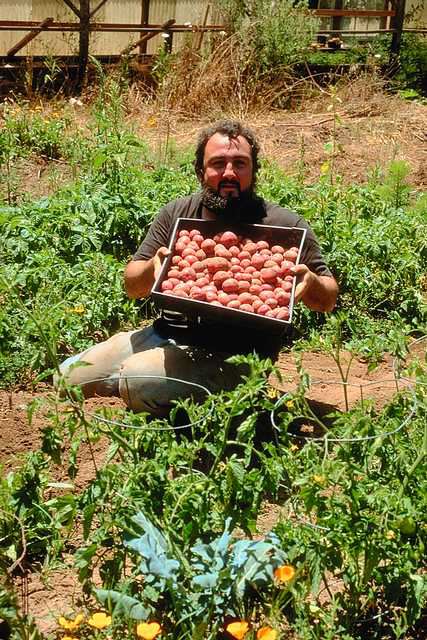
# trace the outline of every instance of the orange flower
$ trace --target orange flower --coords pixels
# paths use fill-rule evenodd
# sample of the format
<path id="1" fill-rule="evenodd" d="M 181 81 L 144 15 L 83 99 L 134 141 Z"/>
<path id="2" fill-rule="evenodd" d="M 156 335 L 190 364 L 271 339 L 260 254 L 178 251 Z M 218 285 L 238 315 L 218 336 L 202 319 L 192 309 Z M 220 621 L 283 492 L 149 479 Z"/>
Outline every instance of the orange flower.
<path id="1" fill-rule="evenodd" d="M 154 640 L 155 637 L 163 631 L 159 623 L 155 622 L 149 623 L 139 623 L 136 628 L 136 633 L 138 637 L 144 640 Z"/>
<path id="2" fill-rule="evenodd" d="M 103 612 L 96 612 L 88 619 L 87 623 L 91 626 L 97 629 L 101 630 L 110 625 L 112 620 L 111 616 L 110 616 Z"/>
<path id="3" fill-rule="evenodd" d="M 80 625 L 83 621 L 84 620 L 84 616 L 83 614 L 79 614 L 73 619 L 68 619 L 62 616 L 60 616 L 58 620 L 58 624 L 64 629 L 68 631 L 75 631 Z"/>
<path id="4" fill-rule="evenodd" d="M 236 622 L 229 623 L 226 627 L 227 633 L 237 640 L 243 640 L 249 629 L 249 624 L 245 621 L 234 621 Z"/>
<path id="5" fill-rule="evenodd" d="M 277 636 L 277 632 L 272 628 L 268 626 L 266 626 L 261 628 L 257 631 L 256 636 L 257 640 L 276 640 Z"/>
<path id="6" fill-rule="evenodd" d="M 280 582 L 288 582 L 292 580 L 295 575 L 295 568 L 290 565 L 280 565 L 274 572 L 274 577 Z"/>

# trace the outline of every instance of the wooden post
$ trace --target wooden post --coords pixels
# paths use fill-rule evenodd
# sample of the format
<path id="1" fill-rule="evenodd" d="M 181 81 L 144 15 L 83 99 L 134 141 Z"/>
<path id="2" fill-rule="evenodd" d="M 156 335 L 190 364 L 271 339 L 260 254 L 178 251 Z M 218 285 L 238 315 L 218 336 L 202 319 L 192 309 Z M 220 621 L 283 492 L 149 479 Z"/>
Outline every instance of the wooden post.
<path id="1" fill-rule="evenodd" d="M 146 26 L 149 22 L 149 14 L 150 0 L 142 0 L 141 11 L 141 25 Z M 140 41 L 139 50 L 140 55 L 146 54 L 147 50 L 147 40 Z M 143 38 L 144 34 L 140 32 L 140 37 Z"/>
<path id="2" fill-rule="evenodd" d="M 38 35 L 44 30 L 47 30 L 48 26 L 53 23 L 54 19 L 53 17 L 48 17 L 39 24 L 37 29 L 28 33 L 6 53 L 7 57 L 13 57 L 20 50 L 24 47 L 30 42 Z"/>
<path id="3" fill-rule="evenodd" d="M 332 21 L 332 28 L 333 32 L 338 31 L 342 28 L 342 16 L 333 16 Z M 343 7 L 343 0 L 335 0 L 335 4 L 334 8 L 340 11 Z M 337 34 L 338 38 L 340 36 L 339 32 Z"/>
<path id="4" fill-rule="evenodd" d="M 391 21 L 391 28 L 395 30 L 393 34 L 390 49 L 390 66 L 394 67 L 396 62 L 399 55 L 401 43 L 402 33 L 405 15 L 405 8 L 406 0 L 394 0 L 395 14 Z"/>
<path id="5" fill-rule="evenodd" d="M 89 51 L 90 16 L 90 4 L 89 0 L 80 0 L 80 19 L 79 42 L 79 65 L 76 89 L 79 93 L 82 90 L 86 73 L 88 61 Z"/>
<path id="6" fill-rule="evenodd" d="M 195 47 L 194 47 L 196 51 L 200 51 L 203 39 L 204 31 L 200 31 L 197 35 L 196 38 Z M 211 3 L 208 3 L 206 7 L 204 17 L 202 23 L 202 27 L 206 27 L 211 7 Z"/>

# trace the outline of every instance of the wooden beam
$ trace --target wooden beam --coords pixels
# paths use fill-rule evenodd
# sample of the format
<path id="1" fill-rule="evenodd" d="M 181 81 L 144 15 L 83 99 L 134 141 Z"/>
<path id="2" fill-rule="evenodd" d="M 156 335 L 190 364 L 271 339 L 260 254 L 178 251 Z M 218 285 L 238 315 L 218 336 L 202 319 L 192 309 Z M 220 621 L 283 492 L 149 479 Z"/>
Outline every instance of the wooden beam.
<path id="1" fill-rule="evenodd" d="M 39 24 L 36 30 L 34 30 L 28 33 L 11 48 L 7 53 L 7 57 L 13 57 L 20 50 L 30 42 L 38 35 L 43 31 L 47 29 L 49 25 L 53 23 L 54 19 L 53 17 L 48 17 Z"/>
<path id="2" fill-rule="evenodd" d="M 100 0 L 99 4 L 89 13 L 91 19 L 104 5 L 105 5 L 108 0 Z"/>
<path id="3" fill-rule="evenodd" d="M 89 53 L 90 16 L 90 0 L 80 0 L 80 19 L 79 42 L 79 66 L 76 89 L 79 93 L 82 90 L 86 73 Z"/>
<path id="4" fill-rule="evenodd" d="M 337 16 L 346 17 L 359 17 L 363 18 L 372 17 L 385 17 L 389 16 L 393 17 L 395 14 L 395 10 L 367 10 L 345 9 L 316 9 L 311 12 L 314 16 L 325 17 L 333 17 Z"/>
<path id="5" fill-rule="evenodd" d="M 77 8 L 73 3 L 72 0 L 63 0 L 64 4 L 65 4 L 74 12 L 76 16 L 80 19 L 80 12 Z"/>
<path id="6" fill-rule="evenodd" d="M 147 33 L 141 38 L 135 42 L 127 46 L 120 54 L 122 56 L 128 55 L 132 50 L 156 36 L 160 32 L 166 31 L 175 23 L 175 19 L 170 19 L 161 25 L 160 29 L 152 30 Z"/>
<path id="7" fill-rule="evenodd" d="M 141 32 L 146 33 L 154 31 L 158 32 L 162 31 L 162 25 L 149 24 L 145 25 L 128 23 L 108 23 L 90 22 L 90 31 L 111 32 Z M 0 20 L 0 31 L 19 31 L 38 30 L 39 21 L 24 21 Z M 53 22 L 49 29 L 51 31 L 61 31 L 65 32 L 74 31 L 79 31 L 79 22 Z M 209 25 L 205 27 L 198 27 L 198 31 L 204 31 L 211 32 L 224 30 L 224 25 Z M 190 32 L 194 30 L 186 25 L 176 24 L 169 29 L 174 32 Z"/>

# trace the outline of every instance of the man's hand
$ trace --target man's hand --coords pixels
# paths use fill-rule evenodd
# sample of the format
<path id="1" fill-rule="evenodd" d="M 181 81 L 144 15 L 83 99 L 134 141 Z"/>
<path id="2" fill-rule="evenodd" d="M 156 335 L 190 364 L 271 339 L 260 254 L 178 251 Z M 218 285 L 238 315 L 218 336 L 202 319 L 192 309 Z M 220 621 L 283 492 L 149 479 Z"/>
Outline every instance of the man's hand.
<path id="1" fill-rule="evenodd" d="M 170 254 L 170 250 L 166 247 L 160 247 L 152 258 L 148 260 L 133 260 L 127 264 L 124 275 L 126 292 L 130 298 L 142 298 L 147 297 L 150 293 L 154 283 L 158 276 L 164 259 Z"/>
<path id="2" fill-rule="evenodd" d="M 170 249 L 166 247 L 160 247 L 153 258 L 154 270 L 154 282 L 158 278 L 164 259 L 171 253 Z"/>
<path id="3" fill-rule="evenodd" d="M 305 264 L 299 264 L 292 269 L 292 273 L 296 275 L 297 281 L 295 292 L 295 302 L 301 301 L 311 310 L 323 312 L 330 311 L 335 307 L 338 290 L 338 286 L 334 278 L 329 276 L 319 276 L 312 272 Z"/>

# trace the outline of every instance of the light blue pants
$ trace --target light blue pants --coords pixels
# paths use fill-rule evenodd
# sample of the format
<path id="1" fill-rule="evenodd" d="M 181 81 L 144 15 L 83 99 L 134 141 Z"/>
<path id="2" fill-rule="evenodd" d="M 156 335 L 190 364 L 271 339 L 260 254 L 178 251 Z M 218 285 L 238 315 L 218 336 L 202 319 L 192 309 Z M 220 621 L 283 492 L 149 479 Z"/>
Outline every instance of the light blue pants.
<path id="1" fill-rule="evenodd" d="M 143 329 L 118 333 L 109 339 L 65 360 L 60 366 L 61 375 L 65 377 L 68 383 L 81 386 L 85 397 L 100 396 L 120 396 L 129 408 L 137 412 L 146 411 L 154 415 L 163 416 L 169 412 L 174 400 L 191 396 L 197 401 L 201 401 L 207 394 L 201 387 L 207 388 L 211 392 L 216 392 L 222 389 L 231 389 L 241 381 L 242 368 L 225 361 L 231 355 L 227 353 L 210 352 L 201 348 L 175 344 L 174 340 L 160 337 L 152 325 Z M 58 385 L 58 377 L 54 382 Z"/>

